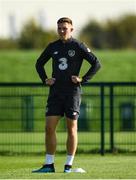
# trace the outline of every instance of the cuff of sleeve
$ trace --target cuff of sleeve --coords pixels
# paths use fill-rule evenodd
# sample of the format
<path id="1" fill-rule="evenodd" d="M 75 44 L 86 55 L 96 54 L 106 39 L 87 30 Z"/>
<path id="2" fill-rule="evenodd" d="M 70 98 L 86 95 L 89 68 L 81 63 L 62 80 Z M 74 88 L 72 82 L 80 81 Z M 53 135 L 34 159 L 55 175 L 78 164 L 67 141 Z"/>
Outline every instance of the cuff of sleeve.
<path id="1" fill-rule="evenodd" d="M 83 78 L 82 79 L 81 84 L 84 84 L 88 82 L 90 80 Z"/>
<path id="2" fill-rule="evenodd" d="M 46 82 L 47 78 L 43 80 L 42 81 L 43 85 L 46 85 Z"/>

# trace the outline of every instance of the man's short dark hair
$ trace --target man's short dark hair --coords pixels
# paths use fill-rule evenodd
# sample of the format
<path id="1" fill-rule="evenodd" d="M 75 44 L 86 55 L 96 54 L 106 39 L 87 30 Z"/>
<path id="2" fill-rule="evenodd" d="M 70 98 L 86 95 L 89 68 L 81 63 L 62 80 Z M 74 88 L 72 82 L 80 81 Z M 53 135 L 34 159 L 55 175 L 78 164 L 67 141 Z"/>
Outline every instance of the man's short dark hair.
<path id="1" fill-rule="evenodd" d="M 67 17 L 64 17 L 60 18 L 57 22 L 57 24 L 66 22 L 72 25 L 73 24 L 71 19 Z"/>

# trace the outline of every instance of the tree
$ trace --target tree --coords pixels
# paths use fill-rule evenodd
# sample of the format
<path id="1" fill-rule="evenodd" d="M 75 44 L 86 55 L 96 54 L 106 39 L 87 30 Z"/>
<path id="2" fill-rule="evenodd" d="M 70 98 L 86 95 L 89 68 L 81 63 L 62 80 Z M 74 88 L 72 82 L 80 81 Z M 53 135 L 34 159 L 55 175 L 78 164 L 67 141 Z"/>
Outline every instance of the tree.
<path id="1" fill-rule="evenodd" d="M 109 20 L 108 22 L 107 20 L 106 29 L 106 36 L 107 48 L 110 48 L 115 49 L 120 48 L 122 47 L 122 43 L 121 36 L 119 29 L 119 23 L 113 20 Z"/>
<path id="2" fill-rule="evenodd" d="M 1 38 L 0 41 L 0 49 L 17 49 L 18 47 L 18 42 L 17 44 L 16 40 L 10 39 L 5 38 L 7 39 L 3 38 Z"/>
<path id="3" fill-rule="evenodd" d="M 128 15 L 124 15 L 116 19 L 111 19 L 106 21 L 105 24 L 101 23 L 101 24 L 95 21 L 90 21 L 81 31 L 80 35 L 79 35 L 81 40 L 86 40 L 84 41 L 88 42 L 89 46 L 100 49 L 105 48 L 117 49 L 120 48 L 136 48 L 136 15 L 130 14 Z"/>
<path id="4" fill-rule="evenodd" d="M 136 48 L 136 15 L 128 15 L 121 17 L 121 19 L 119 21 L 119 31 L 121 35 L 122 42 L 122 46 L 124 47 L 131 48 Z"/>
<path id="5" fill-rule="evenodd" d="M 107 42 L 109 48 L 135 48 L 136 46 L 136 16 L 134 15 L 126 15 L 121 17 L 116 20 L 109 20 L 106 25 Z"/>
<path id="6" fill-rule="evenodd" d="M 105 33 L 104 29 L 99 23 L 95 21 L 92 21 L 88 23 L 82 30 L 80 34 L 80 38 L 81 40 L 85 40 L 89 45 L 90 46 L 94 47 L 95 48 L 100 49 L 105 47 Z"/>
<path id="7" fill-rule="evenodd" d="M 20 48 L 27 49 L 40 48 L 44 48 L 50 41 L 54 40 L 55 37 L 56 39 L 56 33 L 53 31 L 46 31 L 41 28 L 43 27 L 38 26 L 34 20 L 32 19 L 33 20 L 29 20 L 24 26 L 20 34 L 20 36 L 18 40 L 18 41 Z"/>

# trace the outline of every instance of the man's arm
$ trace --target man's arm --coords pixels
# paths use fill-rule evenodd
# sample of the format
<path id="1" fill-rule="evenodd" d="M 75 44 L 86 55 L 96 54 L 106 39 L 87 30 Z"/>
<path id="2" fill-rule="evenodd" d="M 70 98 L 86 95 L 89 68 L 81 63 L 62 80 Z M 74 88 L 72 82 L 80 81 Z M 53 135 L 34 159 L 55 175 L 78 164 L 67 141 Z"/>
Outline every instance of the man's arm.
<path id="1" fill-rule="evenodd" d="M 39 58 L 38 58 L 35 66 L 41 80 L 42 80 L 43 84 L 47 83 L 44 81 L 47 79 L 47 75 L 45 70 L 44 67 L 45 63 L 50 59 L 49 46 L 42 52 L 42 53 Z"/>
<path id="2" fill-rule="evenodd" d="M 89 48 L 88 48 L 83 44 L 81 44 L 81 46 L 83 58 L 87 60 L 91 65 L 91 66 L 84 76 L 82 78 L 82 83 L 86 83 L 87 82 L 91 79 L 93 78 L 93 77 L 101 67 L 101 65 L 99 61 L 95 55 L 91 52 Z"/>
<path id="3" fill-rule="evenodd" d="M 87 72 L 82 78 L 82 83 L 88 82 L 89 80 L 93 78 L 93 77 L 101 67 L 100 63 L 97 59 L 94 61 L 95 62 L 91 64 L 91 66 Z"/>

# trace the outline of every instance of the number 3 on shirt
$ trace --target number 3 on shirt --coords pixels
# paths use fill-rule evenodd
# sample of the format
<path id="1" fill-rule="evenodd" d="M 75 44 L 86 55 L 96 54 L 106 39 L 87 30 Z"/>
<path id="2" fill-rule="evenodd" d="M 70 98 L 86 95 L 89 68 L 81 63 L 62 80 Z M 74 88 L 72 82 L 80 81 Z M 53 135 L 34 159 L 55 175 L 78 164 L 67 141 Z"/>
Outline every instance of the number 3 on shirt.
<path id="1" fill-rule="evenodd" d="M 58 66 L 60 70 L 66 70 L 68 68 L 67 59 L 65 58 L 60 58 L 59 60 L 60 64 Z"/>

